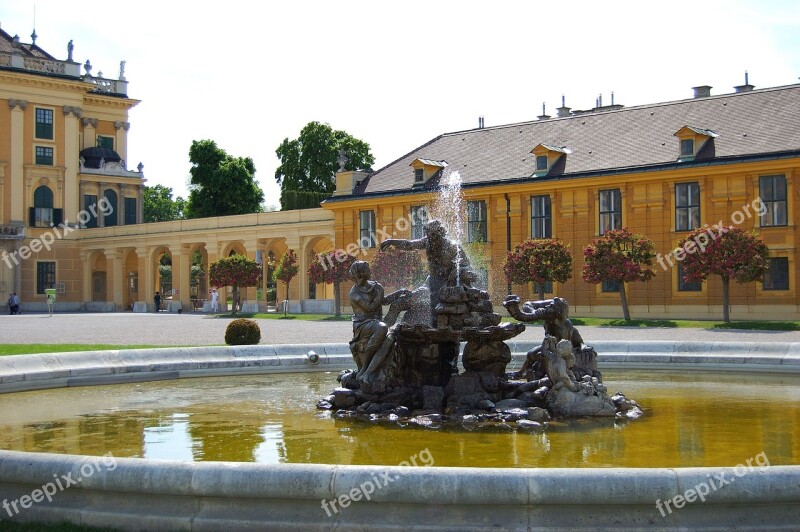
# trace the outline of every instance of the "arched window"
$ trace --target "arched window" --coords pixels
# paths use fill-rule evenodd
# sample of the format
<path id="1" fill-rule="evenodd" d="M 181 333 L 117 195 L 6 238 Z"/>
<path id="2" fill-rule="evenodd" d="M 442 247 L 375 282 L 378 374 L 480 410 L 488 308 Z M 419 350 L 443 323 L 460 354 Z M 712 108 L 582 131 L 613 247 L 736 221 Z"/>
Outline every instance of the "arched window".
<path id="1" fill-rule="evenodd" d="M 104 198 L 105 198 L 107 207 L 104 214 L 104 225 L 107 227 L 117 225 L 117 218 L 118 206 L 117 195 L 115 191 L 111 189 L 107 189 L 104 193 Z"/>
<path id="2" fill-rule="evenodd" d="M 54 219 L 53 198 L 53 193 L 48 186 L 41 185 L 34 192 L 34 207 L 32 208 L 30 224 L 35 227 L 49 227 L 56 223 Z"/>

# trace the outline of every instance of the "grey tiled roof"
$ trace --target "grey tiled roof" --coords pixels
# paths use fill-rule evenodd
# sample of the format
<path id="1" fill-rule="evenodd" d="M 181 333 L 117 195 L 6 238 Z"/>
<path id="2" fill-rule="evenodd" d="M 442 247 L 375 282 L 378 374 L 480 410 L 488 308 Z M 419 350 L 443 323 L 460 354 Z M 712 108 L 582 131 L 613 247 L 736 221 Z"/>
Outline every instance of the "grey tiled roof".
<path id="1" fill-rule="evenodd" d="M 539 144 L 568 149 L 561 178 L 676 163 L 679 155 L 679 139 L 673 135 L 684 126 L 715 132 L 713 157 L 705 162 L 729 158 L 745 157 L 783 152 L 800 151 L 800 84 L 788 86 L 580 114 L 573 116 L 498 126 L 443 134 L 370 175 L 356 194 L 411 192 L 415 174 L 409 165 L 416 159 L 447 160 L 449 171 L 459 171 L 466 186 L 522 178 L 533 178 L 536 162 L 531 150 Z"/>

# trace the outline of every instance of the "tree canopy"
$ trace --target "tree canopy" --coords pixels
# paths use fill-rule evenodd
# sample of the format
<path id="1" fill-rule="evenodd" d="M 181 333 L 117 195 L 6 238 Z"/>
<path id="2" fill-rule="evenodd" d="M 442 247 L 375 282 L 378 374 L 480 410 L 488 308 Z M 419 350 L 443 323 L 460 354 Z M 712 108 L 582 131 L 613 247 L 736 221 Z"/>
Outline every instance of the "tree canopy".
<path id="1" fill-rule="evenodd" d="M 311 121 L 302 129 L 298 138 L 291 140 L 287 137 L 276 150 L 276 154 L 281 162 L 275 172 L 275 179 L 281 187 L 281 206 L 283 211 L 298 208 L 317 207 L 320 201 L 332 193 L 335 188 L 335 174 L 339 168 L 340 150 L 347 159 L 344 169 L 371 171 L 374 158 L 367 143 L 355 138 L 344 131 L 335 130 L 328 124 Z"/>
<path id="2" fill-rule="evenodd" d="M 676 259 L 682 262 L 684 282 L 696 282 L 705 280 L 711 275 L 719 275 L 722 281 L 723 309 L 723 321 L 730 322 L 729 305 L 729 280 L 734 279 L 740 284 L 751 282 L 762 276 L 769 263 L 770 254 L 767 245 L 753 234 L 737 227 L 729 227 L 715 226 L 717 233 L 704 228 L 697 228 L 685 239 L 681 240 L 678 247 L 673 253 Z"/>
<path id="3" fill-rule="evenodd" d="M 356 257 L 347 253 L 343 250 L 336 250 L 319 254 L 309 267 L 307 271 L 310 281 L 314 283 L 334 284 L 334 292 L 335 314 L 337 317 L 341 315 L 340 304 L 340 286 L 341 282 L 350 280 L 349 270 Z"/>
<path id="4" fill-rule="evenodd" d="M 252 159 L 248 157 L 232 157 L 210 140 L 192 141 L 189 154 L 192 165 L 190 172 L 190 191 L 186 213 L 188 218 L 196 218 L 254 213 L 261 211 L 264 196 L 255 179 L 256 170 Z"/>
<path id="5" fill-rule="evenodd" d="M 653 242 L 643 235 L 630 232 L 627 228 L 607 231 L 584 248 L 585 264 L 583 268 L 583 278 L 586 283 L 598 284 L 605 281 L 610 281 L 618 283 L 624 318 L 627 322 L 631 319 L 626 296 L 625 282 L 648 281 L 654 277 L 655 272 L 649 268 L 655 255 Z"/>
<path id="6" fill-rule="evenodd" d="M 244 287 L 257 286 L 261 278 L 262 272 L 261 264 L 242 255 L 232 255 L 229 257 L 224 257 L 212 263 L 209 269 L 209 274 L 212 286 L 220 287 L 225 286 L 232 286 L 235 302 L 240 287 Z M 237 312 L 236 305 L 234 302 L 233 313 Z"/>
<path id="7" fill-rule="evenodd" d="M 543 239 L 539 240 L 528 240 L 516 245 L 513 251 L 508 254 L 504 268 L 504 272 L 509 283 L 521 284 L 534 283 L 538 290 L 540 299 L 544 299 L 545 285 L 550 282 L 566 283 L 572 276 L 572 256 L 567 245 L 557 239 Z"/>
<path id="8" fill-rule="evenodd" d="M 145 223 L 171 221 L 185 219 L 187 203 L 183 198 L 179 196 L 173 200 L 173 189 L 159 184 L 151 187 L 145 185 L 143 193 L 143 211 Z"/>

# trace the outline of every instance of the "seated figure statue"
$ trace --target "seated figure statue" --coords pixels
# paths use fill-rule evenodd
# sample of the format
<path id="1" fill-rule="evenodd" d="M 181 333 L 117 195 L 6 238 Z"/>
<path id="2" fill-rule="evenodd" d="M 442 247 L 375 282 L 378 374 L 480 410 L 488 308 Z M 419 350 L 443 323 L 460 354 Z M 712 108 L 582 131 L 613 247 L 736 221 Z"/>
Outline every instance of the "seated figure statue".
<path id="1" fill-rule="evenodd" d="M 410 296 L 412 292 L 404 289 L 385 296 L 383 286 L 377 282 L 372 280 L 369 265 L 366 261 L 355 261 L 349 270 L 355 282 L 349 294 L 350 303 L 353 309 L 353 338 L 350 343 L 351 351 L 357 366 L 356 379 L 360 382 L 370 382 L 384 362 L 394 342 L 394 338 L 389 332 L 389 326 L 382 319 L 382 307 Z"/>

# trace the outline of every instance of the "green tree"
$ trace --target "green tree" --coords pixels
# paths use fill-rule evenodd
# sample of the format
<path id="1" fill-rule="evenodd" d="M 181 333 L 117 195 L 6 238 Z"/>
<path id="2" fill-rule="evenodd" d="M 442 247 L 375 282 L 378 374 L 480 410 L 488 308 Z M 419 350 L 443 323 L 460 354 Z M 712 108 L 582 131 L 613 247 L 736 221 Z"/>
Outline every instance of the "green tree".
<path id="1" fill-rule="evenodd" d="M 261 278 L 262 272 L 261 264 L 242 255 L 230 255 L 232 256 L 222 258 L 212 263 L 209 269 L 209 274 L 212 286 L 218 287 L 231 286 L 235 303 L 238 299 L 240 287 L 250 287 L 257 286 Z M 235 304 L 232 313 L 235 314 L 237 310 Z"/>
<path id="2" fill-rule="evenodd" d="M 762 276 L 769 263 L 770 253 L 765 243 L 753 234 L 742 229 L 733 226 L 729 227 L 719 227 L 719 233 L 710 237 L 707 228 L 696 228 L 688 237 L 680 241 L 677 250 L 673 252 L 678 260 L 682 259 L 684 282 L 702 282 L 711 275 L 719 275 L 722 281 L 723 321 L 730 322 L 729 285 L 730 279 L 734 279 L 740 284 L 752 282 Z"/>
<path id="3" fill-rule="evenodd" d="M 181 220 L 186 218 L 186 200 L 179 196 L 173 200 L 173 189 L 159 184 L 151 187 L 146 185 L 143 192 L 143 211 L 145 223 Z"/>
<path id="4" fill-rule="evenodd" d="M 292 140 L 286 138 L 276 150 L 276 154 L 281 162 L 275 172 L 275 179 L 281 187 L 281 208 L 285 210 L 318 206 L 320 201 L 332 193 L 335 187 L 335 174 L 339 168 L 338 160 L 341 151 L 347 159 L 344 170 L 358 170 L 371 171 L 374 158 L 367 143 L 353 137 L 346 132 L 332 129 L 330 125 L 312 121 L 302 129 L 299 138 Z"/>
<path id="5" fill-rule="evenodd" d="M 273 279 L 275 282 L 280 281 L 284 282 L 286 287 L 286 298 L 284 306 L 284 312 L 286 316 L 288 313 L 288 306 L 289 284 L 293 278 L 297 275 L 299 269 L 297 265 L 297 259 L 295 251 L 293 249 L 289 249 L 280 259 L 277 264 L 273 273 Z"/>
<path id="6" fill-rule="evenodd" d="M 334 289 L 335 317 L 341 316 L 341 305 L 340 286 L 341 282 L 350 280 L 349 270 L 356 257 L 347 253 L 343 250 L 335 250 L 324 253 L 319 253 L 308 269 L 309 280 L 314 283 L 320 283 L 333 284 Z"/>
<path id="7" fill-rule="evenodd" d="M 248 157 L 231 157 L 212 140 L 192 141 L 189 153 L 191 165 L 190 174 L 190 191 L 187 209 L 187 218 L 194 218 L 246 214 L 260 212 L 264 196 L 255 179 L 256 170 L 252 159 Z"/>
<path id="8" fill-rule="evenodd" d="M 584 248 L 585 263 L 583 269 L 583 278 L 586 283 L 598 284 L 605 281 L 612 281 L 618 283 L 624 319 L 630 321 L 630 312 L 628 307 L 625 282 L 648 281 L 656 274 L 649 268 L 655 255 L 653 242 L 643 235 L 631 233 L 626 227 L 606 232 Z"/>
<path id="9" fill-rule="evenodd" d="M 557 239 L 526 240 L 515 246 L 514 250 L 508 254 L 504 267 L 504 272 L 508 283 L 522 284 L 533 283 L 538 289 L 540 299 L 544 299 L 545 287 L 546 283 L 555 282 L 564 283 L 572 277 L 572 256 L 567 245 Z"/>

